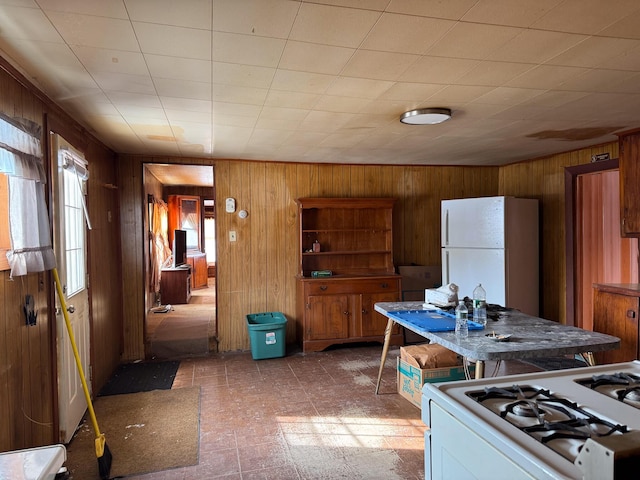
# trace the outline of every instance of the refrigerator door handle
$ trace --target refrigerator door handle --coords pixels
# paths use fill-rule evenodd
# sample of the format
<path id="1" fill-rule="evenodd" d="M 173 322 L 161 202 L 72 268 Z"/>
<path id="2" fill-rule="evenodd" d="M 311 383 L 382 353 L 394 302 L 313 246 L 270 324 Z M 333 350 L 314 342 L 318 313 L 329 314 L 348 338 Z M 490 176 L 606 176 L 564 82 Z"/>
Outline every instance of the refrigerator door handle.
<path id="1" fill-rule="evenodd" d="M 446 285 L 450 283 L 449 278 L 449 252 L 445 250 L 445 256 L 444 275 L 443 284 Z"/>
<path id="2" fill-rule="evenodd" d="M 449 209 L 445 210 L 445 226 L 444 224 L 445 232 L 445 246 L 449 246 Z"/>

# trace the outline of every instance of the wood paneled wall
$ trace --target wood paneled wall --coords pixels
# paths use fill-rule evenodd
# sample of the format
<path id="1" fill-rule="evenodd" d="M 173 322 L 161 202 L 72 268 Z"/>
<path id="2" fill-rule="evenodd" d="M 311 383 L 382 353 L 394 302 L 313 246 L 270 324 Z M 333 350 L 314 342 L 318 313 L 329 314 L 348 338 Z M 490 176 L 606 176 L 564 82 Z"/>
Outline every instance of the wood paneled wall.
<path id="1" fill-rule="evenodd" d="M 619 154 L 616 142 L 502 167 L 380 166 L 307 164 L 121 156 L 121 171 L 129 178 L 134 177 L 142 162 L 207 164 L 214 166 L 216 183 L 215 198 L 217 205 L 222 205 L 226 197 L 236 197 L 238 209 L 246 209 L 250 215 L 244 220 L 217 210 L 217 282 L 219 351 L 244 350 L 250 348 L 245 323 L 245 314 L 265 311 L 281 311 L 293 320 L 295 313 L 295 274 L 298 254 L 295 199 L 299 197 L 388 196 L 399 199 L 394 210 L 394 260 L 396 264 L 440 265 L 440 201 L 444 199 L 493 195 L 510 195 L 540 199 L 541 311 L 543 316 L 554 321 L 565 322 L 564 167 L 590 162 L 593 154 L 608 152 L 613 159 Z M 131 335 L 125 355 L 132 359 L 143 357 L 142 315 L 137 313 L 141 307 L 135 306 L 124 315 Z M 135 251 L 132 235 L 123 241 L 125 251 Z M 295 341 L 293 322 L 288 322 L 287 342 Z M 237 231 L 238 242 L 230 243 L 227 237 L 230 230 Z M 127 230 L 140 219 L 131 218 L 131 223 L 123 225 Z M 129 198 L 137 195 L 136 190 L 125 193 Z M 140 188 L 130 182 L 130 189 Z"/>
<path id="2" fill-rule="evenodd" d="M 573 151 L 500 168 L 499 194 L 535 198 L 540 200 L 540 233 L 541 273 L 540 280 L 541 304 L 540 317 L 566 324 L 566 267 L 565 258 L 566 254 L 565 241 L 565 190 L 564 185 L 565 167 L 589 163 L 593 155 L 601 153 L 609 153 L 611 158 L 618 158 L 618 142 L 610 143 Z"/>
<path id="3" fill-rule="evenodd" d="M 218 206 L 216 218 L 217 304 L 219 351 L 248 350 L 249 342 L 245 319 L 246 314 L 267 311 L 282 311 L 289 319 L 287 330 L 287 342 L 295 342 L 295 279 L 298 259 L 296 198 L 319 196 L 340 197 L 387 196 L 399 199 L 394 210 L 395 231 L 394 246 L 396 264 L 440 265 L 440 200 L 444 198 L 495 195 L 498 189 L 499 171 L 498 167 L 410 167 L 303 164 L 138 156 L 120 155 L 122 205 L 128 205 L 128 198 L 142 198 L 141 182 L 127 181 L 140 175 L 143 163 L 178 163 L 214 166 L 215 202 L 220 207 L 228 196 L 236 198 L 237 210 L 244 209 L 250 214 L 243 220 L 235 214 L 228 214 Z M 144 357 L 143 304 L 134 302 L 143 283 L 134 283 L 141 273 L 133 272 L 124 276 L 126 301 L 125 306 L 125 357 L 132 360 Z M 142 211 L 139 207 L 123 220 L 123 251 L 125 268 L 143 268 L 136 254 L 142 251 L 140 244 L 136 244 L 137 231 L 141 231 Z M 230 229 L 237 232 L 237 242 L 230 243 L 227 236 Z"/>
<path id="4" fill-rule="evenodd" d="M 33 87 L 0 57 L 0 111 L 10 116 L 27 118 L 43 126 L 43 146 L 46 171 L 51 170 L 47 147 L 48 129 L 52 128 L 83 150 L 89 163 L 90 178 L 88 184 L 89 210 L 94 229 L 89 232 L 91 313 L 93 350 L 92 354 L 94 391 L 103 385 L 120 362 L 122 321 L 122 296 L 120 266 L 120 223 L 118 213 L 117 173 L 114 169 L 114 154 L 105 147 Z M 18 277 L 10 279 L 8 270 L 1 270 L 0 275 L 0 411 L 4 417 L 0 424 L 0 451 L 15 450 L 58 442 L 56 357 L 55 352 L 55 316 L 53 312 L 53 280 L 49 272 Z M 26 294 L 33 295 L 38 316 L 36 326 L 26 326 L 22 308 Z"/>

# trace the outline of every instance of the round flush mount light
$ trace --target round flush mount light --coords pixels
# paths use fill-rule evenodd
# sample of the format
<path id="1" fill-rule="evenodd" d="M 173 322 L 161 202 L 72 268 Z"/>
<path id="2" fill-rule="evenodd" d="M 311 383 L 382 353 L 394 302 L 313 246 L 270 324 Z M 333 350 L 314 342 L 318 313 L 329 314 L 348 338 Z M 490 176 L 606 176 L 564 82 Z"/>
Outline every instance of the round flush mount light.
<path id="1" fill-rule="evenodd" d="M 451 117 L 451 110 L 447 108 L 427 108 L 423 109 L 417 109 L 406 112 L 401 115 L 400 120 L 403 123 L 413 125 L 429 125 L 442 123 Z"/>

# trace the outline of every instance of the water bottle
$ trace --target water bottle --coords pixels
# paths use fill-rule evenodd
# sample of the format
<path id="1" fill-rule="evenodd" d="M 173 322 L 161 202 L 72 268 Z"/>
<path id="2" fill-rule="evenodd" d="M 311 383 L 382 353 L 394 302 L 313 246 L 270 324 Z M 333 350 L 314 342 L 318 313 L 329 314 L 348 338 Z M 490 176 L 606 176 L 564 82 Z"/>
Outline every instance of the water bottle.
<path id="1" fill-rule="evenodd" d="M 486 326 L 487 321 L 486 298 L 486 292 L 480 283 L 474 290 L 473 293 L 473 321 L 482 325 Z"/>
<path id="2" fill-rule="evenodd" d="M 459 303 L 455 310 L 456 320 L 455 328 L 455 332 L 456 336 L 461 337 L 468 337 L 468 325 L 467 321 L 468 317 L 468 310 L 463 300 L 459 300 Z"/>

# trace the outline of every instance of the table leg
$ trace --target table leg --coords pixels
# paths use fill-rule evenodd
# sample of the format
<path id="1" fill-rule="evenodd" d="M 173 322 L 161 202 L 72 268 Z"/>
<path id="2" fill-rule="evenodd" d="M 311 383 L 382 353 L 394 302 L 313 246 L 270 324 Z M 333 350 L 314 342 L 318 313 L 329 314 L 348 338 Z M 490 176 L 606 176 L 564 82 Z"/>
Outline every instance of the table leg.
<path id="1" fill-rule="evenodd" d="M 389 317 L 385 332 L 384 340 L 378 376 L 377 380 L 375 393 L 378 394 L 382 376 L 384 364 L 385 364 L 389 346 L 394 320 Z"/>
<path id="2" fill-rule="evenodd" d="M 476 360 L 475 367 L 475 377 L 476 379 L 480 379 L 484 377 L 485 362 L 481 360 Z"/>
<path id="3" fill-rule="evenodd" d="M 588 365 L 591 366 L 595 366 L 596 364 L 595 358 L 592 352 L 584 352 L 580 354 Z"/>

